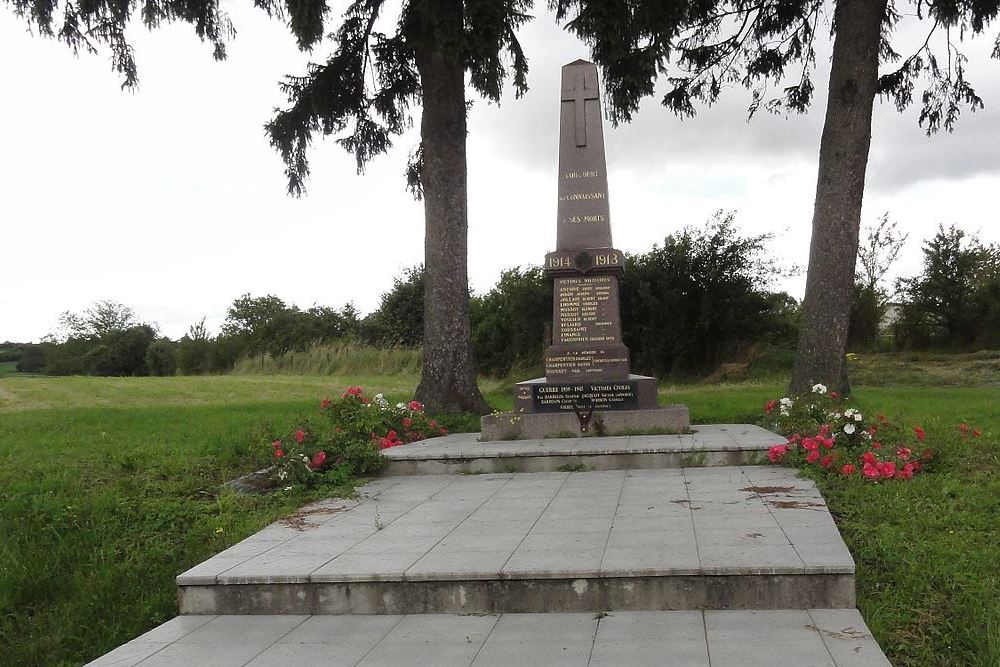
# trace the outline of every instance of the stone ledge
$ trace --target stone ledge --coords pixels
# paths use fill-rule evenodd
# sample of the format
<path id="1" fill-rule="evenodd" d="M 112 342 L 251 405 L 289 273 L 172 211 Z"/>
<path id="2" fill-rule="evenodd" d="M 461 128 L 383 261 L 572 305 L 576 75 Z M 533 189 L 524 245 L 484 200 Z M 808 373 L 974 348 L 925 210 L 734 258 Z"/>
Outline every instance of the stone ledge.
<path id="1" fill-rule="evenodd" d="M 686 432 L 690 427 L 690 418 L 687 406 L 677 404 L 644 410 L 600 411 L 592 414 L 590 426 L 586 432 L 581 431 L 580 421 L 574 412 L 546 413 L 516 413 L 512 412 L 482 416 L 481 421 L 481 436 L 484 441 L 553 438 L 569 435 L 575 437 L 630 435 L 653 431 L 678 434 Z"/>
<path id="2" fill-rule="evenodd" d="M 181 614 L 375 614 L 450 613 L 473 614 L 535 612 L 661 611 L 673 610 L 854 608 L 855 604 L 854 575 L 847 574 L 739 575 L 609 577 L 493 580 L 316 583 L 308 584 L 240 584 L 178 587 L 179 606 Z"/>

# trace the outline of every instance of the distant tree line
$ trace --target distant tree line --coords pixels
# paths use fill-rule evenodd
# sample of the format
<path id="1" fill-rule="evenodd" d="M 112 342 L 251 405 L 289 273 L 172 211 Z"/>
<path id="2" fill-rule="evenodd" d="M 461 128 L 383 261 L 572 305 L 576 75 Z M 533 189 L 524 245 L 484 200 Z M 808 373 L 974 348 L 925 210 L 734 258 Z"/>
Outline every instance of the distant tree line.
<path id="1" fill-rule="evenodd" d="M 739 232 L 732 213 L 718 213 L 705 227 L 685 227 L 645 253 L 627 254 L 620 292 L 624 340 L 637 372 L 676 377 L 706 375 L 727 362 L 752 360 L 761 350 L 770 350 L 784 364 L 791 364 L 800 318 L 800 304 L 786 293 L 770 289 L 783 270 L 766 252 L 770 235 L 744 236 Z M 154 325 L 139 321 L 129 307 L 102 301 L 80 314 L 65 313 L 60 320 L 60 333 L 37 345 L 0 344 L 0 361 L 18 361 L 18 370 L 56 375 L 156 375 L 225 373 L 240 360 L 302 352 L 318 344 L 343 343 L 381 348 L 422 346 L 425 271 L 414 266 L 397 277 L 375 311 L 363 318 L 354 306 L 298 308 L 277 297 L 243 295 L 232 303 L 219 333 L 212 335 L 201 320 L 176 342 L 159 335 Z M 898 349 L 941 349 L 964 351 L 1000 347 L 1000 248 L 982 243 L 952 225 L 925 242 L 923 272 L 889 285 L 886 278 L 907 237 L 886 214 L 872 227 L 860 249 L 850 332 L 850 350 L 868 350 L 890 336 Z M 471 297 L 472 339 L 479 373 L 496 376 L 539 371 L 552 320 L 552 283 L 537 266 L 504 270 L 493 289 Z M 890 309 L 895 320 L 887 330 L 885 325 Z"/>

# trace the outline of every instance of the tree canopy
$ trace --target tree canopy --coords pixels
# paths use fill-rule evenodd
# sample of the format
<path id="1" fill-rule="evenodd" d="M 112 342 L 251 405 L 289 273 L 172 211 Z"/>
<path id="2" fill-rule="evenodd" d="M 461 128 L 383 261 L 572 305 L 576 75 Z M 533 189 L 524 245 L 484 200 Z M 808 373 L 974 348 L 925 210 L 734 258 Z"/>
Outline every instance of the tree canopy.
<path id="1" fill-rule="evenodd" d="M 827 26 L 832 34 L 838 29 L 832 19 L 833 0 L 695 0 L 662 3 L 656 0 L 553 0 L 559 19 L 566 21 L 569 29 L 591 44 L 595 59 L 602 65 L 610 116 L 615 122 L 630 121 L 643 98 L 653 95 L 658 76 L 665 75 L 670 86 L 660 103 L 679 116 L 694 116 L 698 103 L 712 105 L 728 86 L 741 86 L 751 91 L 750 116 L 762 107 L 775 112 L 805 112 L 811 105 L 815 92 L 816 40 Z M 954 128 L 962 108 L 979 109 L 984 105 L 965 75 L 966 58 L 959 48 L 964 38 L 983 33 L 1000 12 L 1000 0 L 890 1 L 884 14 L 878 54 L 880 62 L 892 68 L 879 76 L 877 93 L 902 110 L 913 104 L 917 82 L 924 80 L 919 121 L 928 133 Z M 901 54 L 892 47 L 893 30 L 904 20 L 913 18 L 930 23 L 925 39 L 913 53 Z M 992 57 L 1000 59 L 1000 36 L 996 37 Z M 904 12 L 902 6 L 912 7 L 913 12 Z M 769 98 L 770 90 L 780 90 Z"/>

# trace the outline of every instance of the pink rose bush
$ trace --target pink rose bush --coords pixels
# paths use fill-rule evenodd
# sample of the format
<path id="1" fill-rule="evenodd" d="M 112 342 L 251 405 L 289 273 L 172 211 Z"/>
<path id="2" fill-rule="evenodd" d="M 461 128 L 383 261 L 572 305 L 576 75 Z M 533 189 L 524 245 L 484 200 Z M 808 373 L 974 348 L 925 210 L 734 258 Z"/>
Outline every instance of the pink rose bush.
<path id="1" fill-rule="evenodd" d="M 320 402 L 319 418 L 303 420 L 292 432 L 292 436 L 271 441 L 269 445 L 273 483 L 280 486 L 295 484 L 311 485 L 325 479 L 339 483 L 346 482 L 351 476 L 377 473 L 386 463 L 382 450 L 446 434 L 447 430 L 426 414 L 422 405 L 416 400 L 393 405 L 380 393 L 369 398 L 361 387 L 348 387 L 338 399 L 326 398 Z"/>
<path id="2" fill-rule="evenodd" d="M 808 394 L 768 401 L 764 407 L 764 426 L 786 437 L 788 442 L 770 447 L 768 454 L 770 462 L 812 467 L 848 478 L 856 478 L 876 483 L 892 480 L 909 480 L 922 471 L 934 457 L 932 448 L 923 444 L 929 435 L 921 425 L 906 429 L 879 414 L 873 419 L 863 414 L 835 392 L 829 392 L 824 385 L 816 384 Z M 960 433 L 966 438 L 972 430 L 964 423 L 959 426 Z"/>

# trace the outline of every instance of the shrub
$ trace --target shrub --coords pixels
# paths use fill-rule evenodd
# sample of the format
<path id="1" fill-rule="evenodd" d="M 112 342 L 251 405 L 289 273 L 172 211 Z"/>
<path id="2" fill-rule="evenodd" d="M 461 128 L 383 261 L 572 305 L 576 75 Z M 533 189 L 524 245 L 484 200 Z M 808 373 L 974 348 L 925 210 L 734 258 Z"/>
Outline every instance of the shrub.
<path id="1" fill-rule="evenodd" d="M 505 376 L 516 366 L 540 366 L 552 311 L 552 280 L 545 275 L 540 267 L 522 269 L 518 267 L 503 271 L 497 284 L 483 296 L 473 298 L 470 305 L 473 343 L 476 362 L 480 372 L 497 376 Z"/>
<path id="2" fill-rule="evenodd" d="M 392 407 L 380 393 L 369 399 L 360 387 L 349 387 L 338 400 L 324 399 L 321 404 L 321 420 L 303 420 L 292 435 L 269 443 L 274 465 L 271 478 L 276 485 L 299 484 L 311 485 L 326 480 L 343 481 L 347 476 L 372 474 L 381 470 L 385 463 L 381 450 L 444 434 L 448 431 L 426 414 L 419 402 L 399 403 Z"/>
<path id="3" fill-rule="evenodd" d="M 624 342 L 630 349 L 633 369 L 662 376 L 670 374 L 692 374 L 710 371 L 726 360 L 742 355 L 753 342 L 794 340 L 794 318 L 786 295 L 776 297 L 765 289 L 780 271 L 766 255 L 765 246 L 771 235 L 741 237 L 734 222 L 734 214 L 719 212 L 703 231 L 689 227 L 666 238 L 662 246 L 656 246 L 648 253 L 628 256 L 621 285 L 621 306 Z"/>
<path id="4" fill-rule="evenodd" d="M 405 270 L 402 276 L 396 277 L 390 291 L 382 295 L 378 309 L 365 318 L 360 325 L 361 338 L 370 345 L 411 347 L 421 345 L 423 336 L 424 286 L 424 267 L 420 265 Z"/>
<path id="5" fill-rule="evenodd" d="M 933 457 L 933 450 L 923 444 L 927 434 L 919 425 L 909 432 L 880 414 L 876 419 L 867 418 L 857 409 L 849 407 L 845 399 L 818 383 L 811 392 L 797 397 L 786 397 L 768 402 L 765 407 L 764 426 L 788 437 L 787 443 L 770 447 L 769 456 L 772 463 L 790 463 L 848 477 L 857 477 L 873 482 L 895 479 L 912 479 Z"/>
<path id="6" fill-rule="evenodd" d="M 39 373 L 44 371 L 46 365 L 45 344 L 28 344 L 23 347 L 21 355 L 17 362 L 16 369 L 18 372 L 31 373 Z"/>
<path id="7" fill-rule="evenodd" d="M 150 375 L 157 376 L 171 376 L 175 375 L 177 368 L 177 345 L 165 337 L 153 342 L 147 350 L 146 357 L 147 368 Z"/>
<path id="8" fill-rule="evenodd" d="M 954 225 L 947 228 L 941 226 L 935 236 L 925 242 L 923 248 L 924 260 L 921 275 L 900 279 L 897 284 L 902 300 L 899 317 L 892 327 L 898 346 L 904 349 L 945 349 L 971 351 L 1000 343 L 996 327 L 1000 320 L 1000 246 L 981 244 L 977 238 L 969 237 Z"/>

